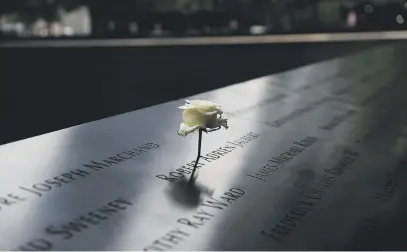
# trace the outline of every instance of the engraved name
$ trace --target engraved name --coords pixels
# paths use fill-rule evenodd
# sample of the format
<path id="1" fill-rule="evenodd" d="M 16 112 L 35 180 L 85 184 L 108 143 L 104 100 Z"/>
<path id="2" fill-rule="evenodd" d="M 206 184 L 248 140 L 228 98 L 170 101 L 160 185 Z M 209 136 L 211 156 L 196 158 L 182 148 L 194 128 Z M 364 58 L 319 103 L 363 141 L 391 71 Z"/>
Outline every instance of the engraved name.
<path id="1" fill-rule="evenodd" d="M 338 126 L 348 118 L 355 114 L 358 111 L 352 110 L 348 110 L 343 114 L 336 116 L 329 122 L 325 125 L 324 126 L 320 126 L 319 128 L 325 130 L 332 130 Z"/>
<path id="2" fill-rule="evenodd" d="M 231 188 L 226 192 L 222 195 L 217 197 L 212 197 L 200 204 L 199 210 L 191 216 L 187 218 L 180 218 L 176 221 L 180 228 L 174 228 L 167 232 L 159 238 L 155 240 L 150 244 L 143 248 L 144 251 L 164 251 L 173 249 L 177 245 L 178 245 L 192 235 L 188 232 L 190 232 L 201 228 L 207 223 L 211 221 L 218 214 L 222 211 L 226 210 L 229 206 L 239 199 L 244 196 L 246 192 L 244 190 L 237 188 Z"/>
<path id="3" fill-rule="evenodd" d="M 262 168 L 257 171 L 253 173 L 245 173 L 246 176 L 262 181 L 266 183 L 266 178 L 272 173 L 278 172 L 283 165 L 290 161 L 299 154 L 306 149 L 315 143 L 319 138 L 309 136 L 304 139 L 299 141 L 293 142 L 293 144 L 288 150 L 276 157 L 272 157 L 266 164 L 262 166 Z"/>
<path id="4" fill-rule="evenodd" d="M 197 165 L 197 170 L 201 168 L 207 164 L 212 162 L 226 155 L 235 150 L 239 147 L 243 148 L 245 144 L 247 144 L 260 136 L 260 134 L 251 132 L 233 141 L 227 141 L 226 144 L 207 154 L 200 157 L 200 161 Z M 187 175 L 192 173 L 194 166 L 195 161 L 192 161 L 178 168 L 171 172 L 167 175 L 162 174 L 156 175 L 156 179 L 157 178 L 170 182 L 175 182 L 182 179 Z M 204 160 L 206 162 L 200 162 Z"/>
<path id="5" fill-rule="evenodd" d="M 338 163 L 333 168 L 325 170 L 325 173 L 313 187 L 301 193 L 302 199 L 298 201 L 294 207 L 273 227 L 267 230 L 263 230 L 259 233 L 263 236 L 270 238 L 276 241 L 280 241 L 292 233 L 294 229 L 298 226 L 308 213 L 314 209 L 318 201 L 322 200 L 324 195 L 337 181 L 340 177 L 351 165 L 356 160 L 359 155 L 358 153 L 350 151 L 345 151 L 343 156 Z"/>
<path id="6" fill-rule="evenodd" d="M 89 230 L 94 226 L 98 225 L 102 222 L 107 220 L 113 217 L 133 205 L 129 200 L 119 197 L 103 206 L 93 210 L 70 221 L 64 224 L 52 225 L 47 226 L 44 230 L 45 236 L 52 236 L 52 238 L 58 237 L 62 239 L 71 239 L 80 234 Z M 54 243 L 47 237 L 43 237 L 41 238 L 36 238 L 18 246 L 14 251 L 42 251 L 51 250 L 55 249 Z"/>
<path id="7" fill-rule="evenodd" d="M 399 180 L 400 181 L 407 171 L 407 162 L 406 155 L 403 155 L 403 156 L 397 163 L 391 172 L 388 173 L 386 180 L 383 186 L 380 191 L 375 193 L 373 196 L 376 199 L 378 199 L 384 202 L 391 203 L 399 189 L 400 184 Z"/>
<path id="8" fill-rule="evenodd" d="M 147 143 L 135 148 L 127 151 L 121 152 L 105 159 L 97 161 L 93 160 L 86 164 L 83 164 L 83 168 L 79 169 L 74 169 L 45 180 L 41 182 L 35 183 L 29 186 L 19 186 L 19 192 L 7 193 L 0 197 L 0 210 L 2 210 L 6 207 L 14 206 L 27 201 L 28 198 L 34 196 L 41 197 L 45 194 L 57 189 L 73 183 L 78 180 L 80 180 L 92 175 L 92 172 L 99 171 L 116 165 L 127 160 L 132 159 L 158 148 L 159 148 L 159 145 L 155 143 Z"/>

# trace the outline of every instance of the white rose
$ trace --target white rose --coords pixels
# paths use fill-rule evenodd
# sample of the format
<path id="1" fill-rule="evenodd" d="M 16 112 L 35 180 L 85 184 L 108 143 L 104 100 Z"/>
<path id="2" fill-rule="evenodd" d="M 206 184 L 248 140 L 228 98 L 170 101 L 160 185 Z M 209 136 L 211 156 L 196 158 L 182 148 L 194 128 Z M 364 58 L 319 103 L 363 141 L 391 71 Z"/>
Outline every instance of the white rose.
<path id="1" fill-rule="evenodd" d="M 180 129 L 177 133 L 181 136 L 185 136 L 190 133 L 199 129 L 203 129 L 206 133 L 209 129 L 214 129 L 219 128 L 222 126 L 227 129 L 228 127 L 227 123 L 227 119 L 223 118 L 222 117 L 223 112 L 219 104 L 204 100 L 187 100 L 185 105 L 178 107 L 183 110 L 182 116 L 183 118 L 183 123 L 180 124 Z"/>

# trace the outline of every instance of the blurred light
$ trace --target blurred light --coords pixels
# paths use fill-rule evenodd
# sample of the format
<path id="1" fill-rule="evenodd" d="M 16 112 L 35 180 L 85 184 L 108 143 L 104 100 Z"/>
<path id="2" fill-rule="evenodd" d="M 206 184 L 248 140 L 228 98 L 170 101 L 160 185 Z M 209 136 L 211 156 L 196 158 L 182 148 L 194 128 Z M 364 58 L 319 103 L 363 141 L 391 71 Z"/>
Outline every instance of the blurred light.
<path id="1" fill-rule="evenodd" d="M 370 5 L 366 5 L 364 9 L 366 13 L 370 13 L 368 14 L 373 13 L 373 9 L 374 10 L 372 6 Z"/>
<path id="2" fill-rule="evenodd" d="M 62 35 L 63 33 L 63 26 L 62 28 L 61 24 L 55 22 L 51 24 L 49 31 L 52 36 L 54 36 L 58 37 Z"/>
<path id="3" fill-rule="evenodd" d="M 35 35 L 39 36 L 44 37 L 48 36 L 49 33 L 47 27 L 47 22 L 43 19 L 37 19 L 33 24 L 33 31 L 34 35 Z"/>
<path id="4" fill-rule="evenodd" d="M 77 8 L 70 11 L 64 11 L 62 8 L 60 11 L 60 20 L 57 22 L 60 22 L 63 29 L 63 35 L 70 36 L 74 35 L 77 36 L 85 36 L 90 35 L 92 29 L 90 13 L 88 7 L 84 6 Z M 65 27 L 69 27 L 66 31 Z"/>
<path id="5" fill-rule="evenodd" d="M 25 26 L 22 22 L 18 22 L 14 25 L 16 26 L 16 31 L 18 35 L 21 35 L 24 31 Z"/>
<path id="6" fill-rule="evenodd" d="M 132 34 L 137 34 L 139 29 L 137 22 L 130 22 L 129 25 L 129 32 Z"/>
<path id="7" fill-rule="evenodd" d="M 41 37 L 47 37 L 48 35 L 49 34 L 47 29 L 42 29 L 38 31 L 38 35 Z"/>
<path id="8" fill-rule="evenodd" d="M 74 35 L 74 31 L 72 27 L 64 27 L 63 35 L 64 34 L 66 36 L 70 36 Z"/>
<path id="9" fill-rule="evenodd" d="M 398 15 L 396 18 L 397 23 L 399 24 L 403 24 L 404 23 L 404 19 L 402 15 Z"/>
<path id="10" fill-rule="evenodd" d="M 407 2 L 405 3 L 404 4 L 404 8 L 407 9 Z"/>
<path id="11" fill-rule="evenodd" d="M 239 28 L 239 24 L 237 20 L 233 19 L 229 21 L 229 28 L 232 30 L 237 30 Z"/>
<path id="12" fill-rule="evenodd" d="M 114 21 L 109 21 L 107 25 L 108 30 L 110 31 L 114 31 L 116 26 L 116 25 Z"/>
<path id="13" fill-rule="evenodd" d="M 348 14 L 347 21 L 347 26 L 350 27 L 355 27 L 357 23 L 357 16 L 355 12 L 353 11 L 352 11 Z"/>
<path id="14" fill-rule="evenodd" d="M 155 23 L 154 26 L 154 28 L 152 32 L 152 35 L 157 36 L 161 36 L 163 33 L 162 24 L 160 23 Z"/>
<path id="15" fill-rule="evenodd" d="M 258 35 L 266 33 L 266 27 L 261 25 L 253 25 L 255 26 L 251 26 L 250 29 L 250 33 L 254 35 Z"/>

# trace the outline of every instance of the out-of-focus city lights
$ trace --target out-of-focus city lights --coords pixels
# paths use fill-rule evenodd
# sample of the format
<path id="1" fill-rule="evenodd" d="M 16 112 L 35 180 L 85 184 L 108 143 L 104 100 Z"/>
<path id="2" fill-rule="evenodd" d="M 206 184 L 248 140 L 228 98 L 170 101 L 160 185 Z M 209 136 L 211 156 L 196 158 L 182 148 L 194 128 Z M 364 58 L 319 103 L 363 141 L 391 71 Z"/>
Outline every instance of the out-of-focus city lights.
<path id="1" fill-rule="evenodd" d="M 118 1 L 113 0 L 95 1 L 88 0 L 74 1 L 51 0 L 41 1 L 29 1 L 9 11 L 2 11 L 1 7 L 4 2 L 0 1 L 0 38 L 31 37 L 94 37 L 98 38 L 119 37 L 125 38 L 150 37 L 169 37 L 249 35 L 255 35 L 297 33 L 316 33 L 362 31 L 399 30 L 405 28 L 404 18 L 407 14 L 407 2 L 395 0 L 345 1 L 329 0 L 311 0 L 304 4 L 300 4 L 304 0 L 216 0 L 212 1 L 182 0 L 163 1 L 159 0 L 142 0 Z M 15 0 L 3 0 L 10 3 Z M 66 3 L 70 2 L 67 8 Z"/>
<path id="2" fill-rule="evenodd" d="M 129 25 L 129 30 L 131 34 L 137 34 L 139 30 L 139 28 L 137 22 L 130 22 Z"/>
<path id="3" fill-rule="evenodd" d="M 254 25 L 256 26 L 251 26 L 250 29 L 250 33 L 254 35 L 258 35 L 265 34 L 266 32 L 266 27 L 261 25 Z"/>
<path id="4" fill-rule="evenodd" d="M 347 23 L 348 27 L 355 27 L 357 23 L 357 16 L 355 12 L 353 11 L 352 11 L 348 14 Z"/>
<path id="5" fill-rule="evenodd" d="M 397 23 L 399 24 L 403 24 L 404 23 L 404 19 L 402 15 L 398 15 L 396 18 Z"/>

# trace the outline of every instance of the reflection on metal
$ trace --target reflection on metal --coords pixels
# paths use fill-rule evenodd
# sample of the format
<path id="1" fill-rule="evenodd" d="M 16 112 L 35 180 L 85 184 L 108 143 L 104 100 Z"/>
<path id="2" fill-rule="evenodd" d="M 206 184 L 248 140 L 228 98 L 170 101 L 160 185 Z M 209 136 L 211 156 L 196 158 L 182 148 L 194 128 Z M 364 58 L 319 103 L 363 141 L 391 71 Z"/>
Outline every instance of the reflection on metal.
<path id="1" fill-rule="evenodd" d="M 401 108 L 406 106 L 404 78 L 405 67 L 402 49 L 397 45 L 389 45 L 364 52 L 311 65 L 276 75 L 264 77 L 191 97 L 222 103 L 226 116 L 230 116 L 230 129 L 205 135 L 196 179 L 189 184 L 196 153 L 196 134 L 182 139 L 176 135 L 181 115 L 177 108 L 186 98 L 9 144 L 0 146 L 0 183 L 0 249 L 5 250 L 193 250 L 353 250 L 361 249 L 404 250 L 407 246 L 404 235 L 406 202 L 407 156 L 407 115 Z"/>
<path id="2" fill-rule="evenodd" d="M 237 44 L 262 44 L 285 43 L 304 43 L 327 42 L 352 41 L 387 40 L 403 40 L 407 39 L 407 33 L 402 31 L 387 31 L 383 32 L 370 32 L 336 33 L 297 34 L 285 35 L 244 36 L 215 37 L 183 38 L 151 38 L 129 39 L 89 39 L 83 40 L 63 39 L 55 41 L 43 41 L 39 40 L 27 41 L 0 41 L 0 47 L 13 47 L 117 47 L 162 46 L 179 46 L 186 45 L 191 46 L 196 45 Z"/>

